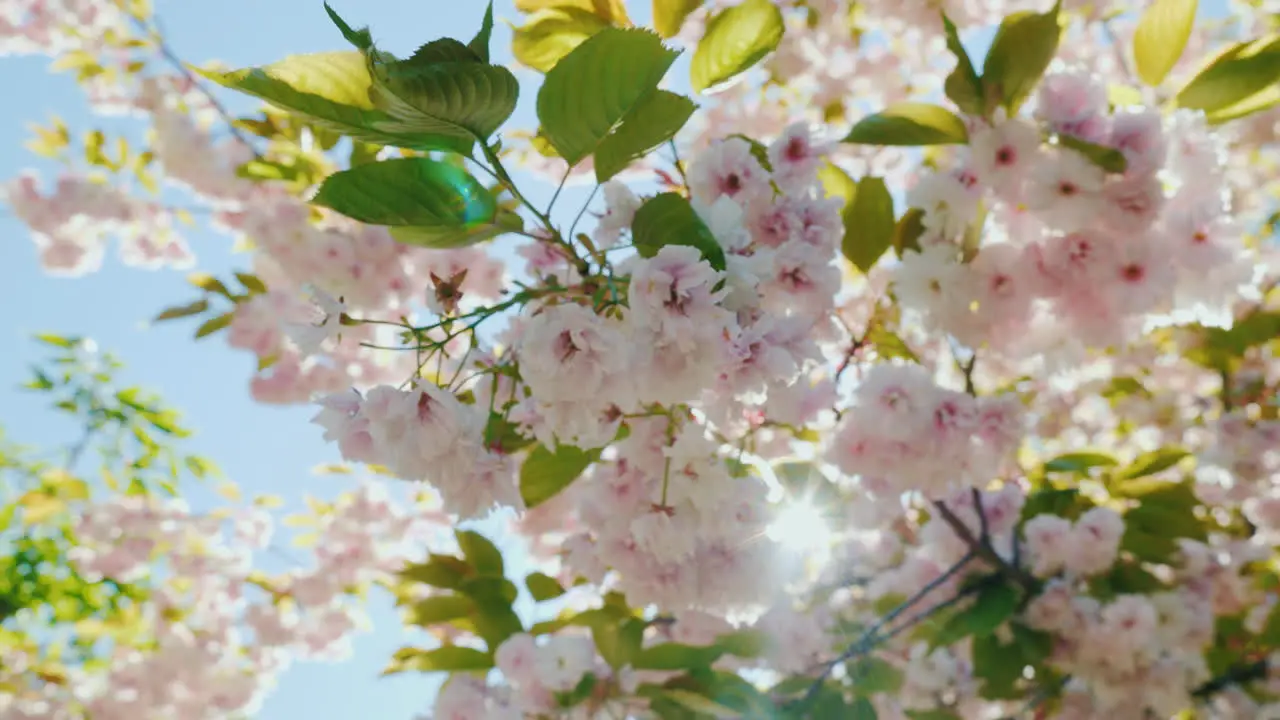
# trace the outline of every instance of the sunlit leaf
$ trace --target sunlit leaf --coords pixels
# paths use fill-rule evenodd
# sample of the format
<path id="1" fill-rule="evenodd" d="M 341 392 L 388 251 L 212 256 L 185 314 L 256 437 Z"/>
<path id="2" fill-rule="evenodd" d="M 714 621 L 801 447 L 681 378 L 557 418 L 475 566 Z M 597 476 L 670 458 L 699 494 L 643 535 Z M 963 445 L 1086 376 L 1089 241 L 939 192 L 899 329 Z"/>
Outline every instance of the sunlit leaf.
<path id="1" fill-rule="evenodd" d="M 750 68 L 776 49 L 785 31 L 785 24 L 780 8 L 770 0 L 745 0 L 739 4 L 724 9 L 710 19 L 694 53 L 691 65 L 691 82 L 695 92 L 702 92 L 729 80 Z"/>
<path id="2" fill-rule="evenodd" d="M 703 0 L 652 0 L 652 15 L 654 28 L 663 38 L 671 38 L 678 34 L 686 18 L 703 4 Z"/>
<path id="3" fill-rule="evenodd" d="M 994 92 L 1010 115 L 1016 112 L 1040 81 L 1057 52 L 1061 30 L 1059 22 L 1060 0 L 1045 14 L 1025 11 L 1014 13 L 1005 18 L 999 27 L 984 62 L 982 80 L 985 91 Z"/>
<path id="4" fill-rule="evenodd" d="M 849 143 L 894 146 L 912 146 L 965 143 L 969 139 L 963 120 L 943 107 L 924 103 L 903 102 L 860 120 L 843 140 Z"/>
<path id="5" fill-rule="evenodd" d="M 687 97 L 663 90 L 655 90 L 643 99 L 621 120 L 620 125 L 599 144 L 594 154 L 594 166 L 597 182 L 604 183 L 626 168 L 629 164 L 675 136 L 688 120 L 696 108 L 695 104 Z"/>
<path id="6" fill-rule="evenodd" d="M 537 111 L 542 133 L 559 154 L 572 166 L 596 151 L 622 120 L 653 93 L 678 53 L 665 47 L 657 35 L 646 30 L 609 28 L 601 31 L 579 45 L 548 72 L 538 94 Z"/>
<path id="7" fill-rule="evenodd" d="M 1134 55 L 1137 74 L 1147 85 L 1158 86 L 1176 64 L 1190 39 L 1198 6 L 1198 0 L 1155 0 L 1147 8 L 1142 15 L 1134 34 Z"/>

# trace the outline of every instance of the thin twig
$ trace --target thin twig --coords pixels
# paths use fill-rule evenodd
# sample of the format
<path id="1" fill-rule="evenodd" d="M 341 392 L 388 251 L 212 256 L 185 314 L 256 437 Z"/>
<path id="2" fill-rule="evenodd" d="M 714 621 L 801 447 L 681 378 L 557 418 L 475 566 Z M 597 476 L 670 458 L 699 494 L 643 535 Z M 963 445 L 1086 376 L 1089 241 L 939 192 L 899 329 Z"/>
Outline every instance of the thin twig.
<path id="1" fill-rule="evenodd" d="M 194 87 L 202 94 L 227 124 L 232 135 L 254 153 L 255 157 L 260 159 L 261 155 L 253 144 L 237 125 L 231 114 L 212 92 L 199 81 L 183 61 L 166 42 L 160 20 L 157 16 L 153 16 L 151 25 L 139 17 L 131 15 L 132 20 L 139 30 L 148 35 L 156 44 L 158 52 Z"/>
<path id="2" fill-rule="evenodd" d="M 942 501 L 935 501 L 934 505 L 942 518 L 955 533 L 974 553 L 997 569 L 1004 575 L 1017 582 L 1030 592 L 1038 585 L 1036 579 L 1021 568 L 1012 564 L 999 555 L 989 541 L 976 538 L 967 525 Z"/>
<path id="3" fill-rule="evenodd" d="M 868 650 L 880 641 L 881 630 L 890 624 L 932 592 L 943 585 L 957 574 L 977 556 L 975 552 L 970 552 L 954 564 L 950 568 L 893 609 L 869 628 L 843 652 L 836 658 L 824 665 L 819 675 L 814 681 L 801 702 L 806 704 L 812 700 L 825 680 L 836 666 Z"/>
<path id="4" fill-rule="evenodd" d="M 585 202 L 571 225 L 567 236 L 572 240 L 577 225 L 589 207 L 600 187 L 598 183 L 593 189 L 587 200 Z"/>
<path id="5" fill-rule="evenodd" d="M 673 156 L 673 164 L 679 174 L 686 189 L 689 187 L 688 179 L 685 171 L 674 139 L 669 139 L 668 144 Z"/>

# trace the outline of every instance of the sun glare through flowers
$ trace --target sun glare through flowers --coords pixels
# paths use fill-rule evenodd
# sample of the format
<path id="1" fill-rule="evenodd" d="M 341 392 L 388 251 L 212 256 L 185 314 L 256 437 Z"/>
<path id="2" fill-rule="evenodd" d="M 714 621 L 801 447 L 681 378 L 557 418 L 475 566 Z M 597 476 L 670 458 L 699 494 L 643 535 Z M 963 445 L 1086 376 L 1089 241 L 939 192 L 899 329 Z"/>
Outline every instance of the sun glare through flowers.
<path id="1" fill-rule="evenodd" d="M 829 553 L 831 533 L 821 509 L 808 500 L 801 500 L 787 505 L 768 528 L 765 534 L 771 539 L 791 549 L 809 554 L 811 561 L 817 563 L 819 568 L 825 561 Z"/>

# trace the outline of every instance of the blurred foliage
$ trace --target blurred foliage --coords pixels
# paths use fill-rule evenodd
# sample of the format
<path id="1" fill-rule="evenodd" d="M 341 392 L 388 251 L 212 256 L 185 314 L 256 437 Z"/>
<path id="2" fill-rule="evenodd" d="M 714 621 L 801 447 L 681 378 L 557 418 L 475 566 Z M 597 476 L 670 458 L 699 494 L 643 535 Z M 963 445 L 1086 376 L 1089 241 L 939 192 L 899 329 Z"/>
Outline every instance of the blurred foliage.
<path id="1" fill-rule="evenodd" d="M 23 388 L 47 399 L 51 411 L 66 416 L 76 432 L 67 444 L 35 449 L 15 443 L 0 426 L 0 591 L 0 659 L 15 651 L 36 660 L 25 672 L 9 672 L 0 681 L 0 690 L 17 693 L 38 683 L 65 683 L 70 670 L 106 666 L 110 650 L 122 644 L 139 645 L 147 641 L 140 606 L 148 599 L 153 587 L 149 578 L 127 579 L 86 577 L 77 571 L 71 558 L 78 543 L 76 522 L 89 504 L 112 496 L 177 495 L 180 481 L 189 475 L 201 479 L 220 473 L 215 464 L 203 457 L 181 451 L 180 442 L 190 436 L 177 412 L 141 388 L 120 383 L 122 363 L 111 354 L 99 352 L 91 340 L 45 334 L 36 338 L 48 351 Z"/>

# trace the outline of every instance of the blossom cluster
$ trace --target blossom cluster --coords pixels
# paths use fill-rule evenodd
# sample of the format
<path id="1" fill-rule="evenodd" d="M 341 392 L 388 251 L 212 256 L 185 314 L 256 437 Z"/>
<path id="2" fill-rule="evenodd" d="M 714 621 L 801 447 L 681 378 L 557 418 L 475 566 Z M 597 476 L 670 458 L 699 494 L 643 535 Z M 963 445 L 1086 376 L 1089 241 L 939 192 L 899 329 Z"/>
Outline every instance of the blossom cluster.
<path id="1" fill-rule="evenodd" d="M 104 720 L 159 717 L 223 718 L 255 710 L 278 676 L 296 660 L 338 661 L 348 656 L 351 636 L 360 629 L 362 612 L 349 594 L 395 572 L 414 550 L 414 543 L 432 539 L 445 517 L 430 506 L 403 508 L 383 485 L 369 482 L 309 519 L 315 543 L 314 565 L 271 576 L 256 568 L 255 556 L 272 548 L 274 519 L 266 509 L 250 505 L 197 514 L 184 502 L 147 495 L 123 496 L 90 505 L 75 527 L 81 542 L 70 557 L 75 569 L 89 579 L 110 578 L 124 583 L 143 576 L 158 581 L 149 603 L 141 607 L 144 643 L 117 644 L 108 654 L 109 666 L 104 673 L 75 667 L 64 684 L 47 683 L 32 695 L 0 696 L 0 713 L 15 720 L 60 720 L 87 715 Z M 19 653 L 5 658 L 5 667 L 17 673 L 33 659 Z"/>
<path id="2" fill-rule="evenodd" d="M 1179 113 L 1166 120 L 1155 110 L 1128 109 L 1108 115 L 1106 86 L 1084 71 L 1066 71 L 1047 75 L 1036 98 L 1035 122 L 1017 117 L 973 124 L 970 144 L 950 168 L 924 176 L 908 193 L 908 203 L 924 211 L 920 252 L 907 253 L 895 277 L 895 292 L 905 307 L 919 313 L 927 324 L 973 347 L 987 345 L 1001 353 L 1028 356 L 1059 344 L 1065 336 L 1089 347 L 1119 347 L 1139 336 L 1151 318 L 1170 315 L 1216 322 L 1229 311 L 1239 289 L 1253 280 L 1253 263 L 1236 241 L 1238 234 L 1222 189 L 1221 148 L 1199 119 Z M 1071 144 L 1075 139 L 1121 152 L 1126 163 L 1123 173 L 1109 172 Z M 981 228 L 978 247 L 963 247 L 970 227 Z M 1047 132 L 1058 140 L 1046 146 L 1042 138 Z"/>

